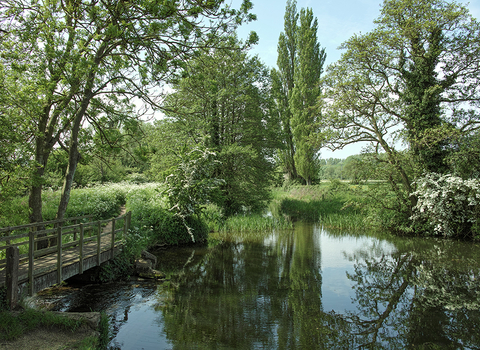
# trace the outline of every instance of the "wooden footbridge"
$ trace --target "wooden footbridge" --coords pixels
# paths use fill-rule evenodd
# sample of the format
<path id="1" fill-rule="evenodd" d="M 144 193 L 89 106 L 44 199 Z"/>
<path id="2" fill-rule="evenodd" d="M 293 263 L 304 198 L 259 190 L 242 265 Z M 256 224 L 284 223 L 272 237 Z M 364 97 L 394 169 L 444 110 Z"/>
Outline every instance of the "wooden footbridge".
<path id="1" fill-rule="evenodd" d="M 93 215 L 50 221 L 0 229 L 0 286 L 6 285 L 7 291 L 7 299 L 11 306 L 16 305 L 19 293 L 32 295 L 37 292 L 83 272 L 112 258 L 119 253 L 130 225 L 131 211 L 114 218 L 108 220 L 92 221 Z"/>

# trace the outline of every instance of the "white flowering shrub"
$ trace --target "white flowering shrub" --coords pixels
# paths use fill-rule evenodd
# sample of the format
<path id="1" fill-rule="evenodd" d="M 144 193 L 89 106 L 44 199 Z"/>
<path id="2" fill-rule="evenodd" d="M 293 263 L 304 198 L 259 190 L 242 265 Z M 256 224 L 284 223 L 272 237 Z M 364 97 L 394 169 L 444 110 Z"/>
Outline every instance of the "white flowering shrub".
<path id="1" fill-rule="evenodd" d="M 422 177 L 417 179 L 414 184 L 417 189 L 412 195 L 417 197 L 418 201 L 414 209 L 414 213 L 411 218 L 415 224 L 416 223 L 427 221 L 432 225 L 435 233 L 445 236 L 452 237 L 467 237 L 472 238 L 478 234 L 477 221 L 480 211 L 480 181 L 476 179 L 471 179 L 465 180 L 461 178 L 450 174 L 442 175 L 434 173 L 430 173 Z"/>
<path id="2" fill-rule="evenodd" d="M 207 203 L 212 194 L 224 181 L 213 176 L 215 167 L 221 164 L 215 159 L 216 155 L 215 153 L 206 149 L 195 148 L 180 155 L 181 160 L 177 166 L 173 169 L 171 174 L 167 176 L 164 184 L 166 188 L 163 194 L 167 198 L 170 205 L 170 211 L 174 212 L 176 216 L 180 218 L 186 227 L 193 242 L 195 242 L 192 226 L 187 223 L 187 219 L 195 214 L 198 216 L 203 205 Z"/>

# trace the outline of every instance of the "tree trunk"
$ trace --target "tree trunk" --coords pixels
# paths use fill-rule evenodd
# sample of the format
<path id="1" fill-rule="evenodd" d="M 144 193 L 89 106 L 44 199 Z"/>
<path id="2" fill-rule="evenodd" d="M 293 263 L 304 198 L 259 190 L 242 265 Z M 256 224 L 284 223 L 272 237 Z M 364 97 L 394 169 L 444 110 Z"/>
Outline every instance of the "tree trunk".
<path id="1" fill-rule="evenodd" d="M 87 88 L 86 87 L 80 107 L 76 113 L 75 118 L 73 122 L 70 141 L 69 158 L 60 201 L 57 212 L 56 219 L 63 219 L 65 215 L 70 197 L 70 194 L 77 165 L 80 158 L 80 154 L 78 150 L 78 137 L 81 126 L 81 123 L 93 96 L 92 87 L 96 72 L 92 71 L 86 84 Z"/>
<path id="2" fill-rule="evenodd" d="M 35 160 L 36 164 L 32 179 L 32 183 L 29 196 L 29 207 L 31 211 L 29 218 L 31 223 L 39 222 L 43 222 L 42 207 L 42 191 L 44 175 L 49 152 L 46 148 L 46 140 L 45 135 L 37 137 L 35 145 Z M 36 248 L 41 249 L 48 247 L 48 240 L 38 241 Z M 47 119 L 42 117 L 39 127 L 40 130 L 45 130 L 46 123 L 41 123 Z M 36 230 L 43 230 L 44 226 L 39 226 Z M 45 236 L 45 234 L 41 234 L 37 236 L 40 237 Z"/>
<path id="3" fill-rule="evenodd" d="M 68 164 L 62 189 L 61 197 L 57 212 L 56 219 L 63 219 L 69 202 L 71 189 L 77 165 L 81 157 L 78 148 L 78 135 L 80 130 L 81 122 L 88 106 L 91 98 L 90 94 L 87 93 L 84 99 L 80 108 L 77 112 L 72 128 L 70 143 Z"/>

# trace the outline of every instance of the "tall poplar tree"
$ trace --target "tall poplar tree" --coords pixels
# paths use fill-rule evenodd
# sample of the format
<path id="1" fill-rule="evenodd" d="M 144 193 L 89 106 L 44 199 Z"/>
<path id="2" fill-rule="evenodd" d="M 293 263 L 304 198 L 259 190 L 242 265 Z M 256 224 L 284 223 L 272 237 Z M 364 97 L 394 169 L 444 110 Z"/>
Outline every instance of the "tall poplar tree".
<path id="1" fill-rule="evenodd" d="M 314 19 L 312 9 L 301 9 L 300 16 L 300 26 L 298 27 L 297 38 L 298 53 L 296 63 L 294 78 L 294 87 L 289 102 L 292 115 L 291 124 L 296 148 L 296 152 L 294 158 L 298 174 L 304 179 L 307 185 L 311 185 L 313 180 L 317 177 L 319 166 L 318 153 L 319 147 L 312 144 L 309 139 L 314 130 L 313 126 L 316 120 L 317 113 L 313 108 L 320 93 L 319 81 L 326 55 L 325 48 L 321 49 L 317 39 L 318 20 Z"/>
<path id="2" fill-rule="evenodd" d="M 318 165 L 317 158 L 318 148 L 312 147 L 308 141 L 309 134 L 313 131 L 312 126 L 315 119 L 315 114 L 311 108 L 319 95 L 319 81 L 326 55 L 325 50 L 320 48 L 317 38 L 318 23 L 311 9 L 302 9 L 298 15 L 295 1 L 288 0 L 286 6 L 284 30 L 279 36 L 277 65 L 279 70 L 273 69 L 271 73 L 272 81 L 272 89 L 276 104 L 277 112 L 280 117 L 282 125 L 284 147 L 278 153 L 279 159 L 289 179 L 303 178 L 306 184 L 310 184 L 318 171 Z"/>
<path id="3" fill-rule="evenodd" d="M 281 121 L 284 141 L 284 148 L 277 152 L 285 172 L 289 179 L 296 179 L 298 175 L 296 170 L 294 158 L 295 152 L 295 146 L 293 136 L 293 132 L 290 123 L 292 115 L 289 106 L 289 99 L 294 87 L 294 77 L 297 53 L 297 46 L 296 42 L 298 15 L 296 8 L 296 1 L 288 0 L 284 18 L 284 28 L 285 32 L 280 33 L 277 50 L 278 54 L 277 62 L 278 70 L 273 69 L 271 73 L 272 81 L 272 90 L 277 106 L 277 111 Z"/>

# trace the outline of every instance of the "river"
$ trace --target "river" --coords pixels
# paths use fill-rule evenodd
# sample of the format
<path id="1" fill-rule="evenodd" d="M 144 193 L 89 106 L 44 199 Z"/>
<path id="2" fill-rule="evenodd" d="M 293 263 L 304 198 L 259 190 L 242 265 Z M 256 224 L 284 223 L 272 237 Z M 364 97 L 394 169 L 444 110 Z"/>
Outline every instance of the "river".
<path id="1" fill-rule="evenodd" d="M 55 300 L 54 309 L 65 311 L 104 311 L 111 317 L 112 337 L 110 349 L 353 349 L 358 348 L 381 349 L 480 349 L 480 243 L 418 238 L 403 238 L 386 235 L 337 232 L 325 230 L 319 225 L 296 223 L 294 230 L 277 232 L 229 234 L 212 241 L 209 246 L 174 248 L 155 252 L 159 260 L 157 268 L 167 274 L 167 281 L 154 282 L 135 280 L 120 283 L 86 286 Z"/>

